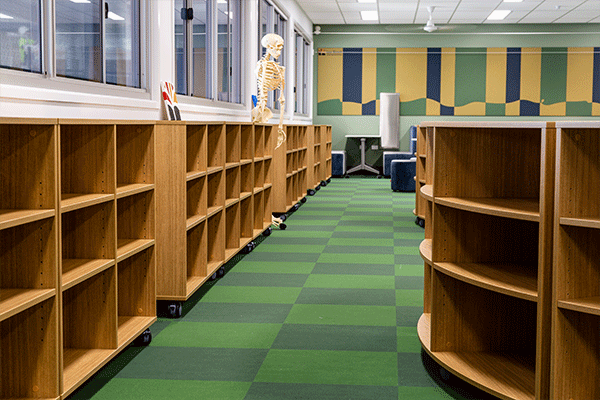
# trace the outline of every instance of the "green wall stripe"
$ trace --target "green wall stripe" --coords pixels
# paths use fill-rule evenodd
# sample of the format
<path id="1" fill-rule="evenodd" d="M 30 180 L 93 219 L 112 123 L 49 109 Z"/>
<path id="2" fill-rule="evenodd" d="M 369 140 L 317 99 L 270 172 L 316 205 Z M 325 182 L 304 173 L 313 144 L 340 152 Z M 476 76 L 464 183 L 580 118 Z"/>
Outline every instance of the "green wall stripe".
<path id="1" fill-rule="evenodd" d="M 540 99 L 542 104 L 549 105 L 559 103 L 563 103 L 566 101 L 568 48 L 542 48 L 541 67 L 541 80 Z"/>
<path id="2" fill-rule="evenodd" d="M 379 95 L 381 92 L 388 93 L 392 93 L 396 91 L 395 87 L 396 73 L 396 48 L 377 48 L 377 68 L 376 85 L 377 99 L 380 99 Z"/>
<path id="3" fill-rule="evenodd" d="M 487 48 L 456 48 L 455 79 L 455 107 L 463 106 L 473 102 L 486 102 L 486 72 Z"/>

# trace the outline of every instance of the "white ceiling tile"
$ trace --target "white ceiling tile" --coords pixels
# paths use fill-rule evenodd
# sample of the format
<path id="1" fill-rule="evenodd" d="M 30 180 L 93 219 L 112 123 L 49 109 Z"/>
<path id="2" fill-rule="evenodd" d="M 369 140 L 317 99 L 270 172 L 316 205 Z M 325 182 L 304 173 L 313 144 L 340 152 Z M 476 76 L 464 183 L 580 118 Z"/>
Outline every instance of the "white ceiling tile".
<path id="1" fill-rule="evenodd" d="M 335 11 L 339 11 L 338 5 L 335 3 L 324 3 L 320 2 L 322 3 L 308 3 L 304 4 L 302 8 L 303 8 L 305 12 L 315 12 L 317 11 L 322 12 Z"/>
<path id="2" fill-rule="evenodd" d="M 590 11 L 579 11 L 575 10 L 568 13 L 563 16 L 556 21 L 558 23 L 580 23 L 587 22 L 593 19 L 594 15 L 590 15 Z"/>
<path id="3" fill-rule="evenodd" d="M 598 12 L 600 12 L 600 0 L 588 0 L 588 1 L 582 4 L 577 7 L 577 10 L 588 10 Z"/>
<path id="4" fill-rule="evenodd" d="M 377 8 L 377 4 L 375 3 L 339 3 L 339 9 L 343 10 L 342 11 L 342 12 L 347 11 L 358 11 L 356 12 L 363 11 L 376 10 Z"/>

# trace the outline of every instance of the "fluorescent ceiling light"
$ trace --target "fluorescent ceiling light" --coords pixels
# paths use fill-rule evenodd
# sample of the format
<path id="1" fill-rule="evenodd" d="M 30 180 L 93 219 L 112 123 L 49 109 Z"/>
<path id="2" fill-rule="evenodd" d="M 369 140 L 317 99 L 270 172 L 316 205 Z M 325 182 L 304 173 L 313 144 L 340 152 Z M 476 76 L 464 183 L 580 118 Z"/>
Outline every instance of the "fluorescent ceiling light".
<path id="1" fill-rule="evenodd" d="M 124 18 L 116 14 L 111 11 L 109 11 L 108 14 L 108 18 L 115 21 L 120 21 L 124 20 Z"/>
<path id="2" fill-rule="evenodd" d="M 360 11 L 362 20 L 378 20 L 378 15 L 377 11 Z"/>
<path id="3" fill-rule="evenodd" d="M 227 0 L 218 0 L 217 3 L 222 4 L 227 4 Z"/>
<path id="4" fill-rule="evenodd" d="M 0 13 L 0 19 L 14 19 L 14 17 L 4 14 Z"/>
<path id="5" fill-rule="evenodd" d="M 358 3 L 376 3 L 376 0 L 357 0 Z"/>
<path id="6" fill-rule="evenodd" d="M 71 2 L 76 3 L 90 3 L 90 0 L 70 0 Z"/>
<path id="7" fill-rule="evenodd" d="M 502 20 L 506 18 L 511 12 L 510 10 L 494 10 L 488 17 L 487 19 L 490 20 Z"/>

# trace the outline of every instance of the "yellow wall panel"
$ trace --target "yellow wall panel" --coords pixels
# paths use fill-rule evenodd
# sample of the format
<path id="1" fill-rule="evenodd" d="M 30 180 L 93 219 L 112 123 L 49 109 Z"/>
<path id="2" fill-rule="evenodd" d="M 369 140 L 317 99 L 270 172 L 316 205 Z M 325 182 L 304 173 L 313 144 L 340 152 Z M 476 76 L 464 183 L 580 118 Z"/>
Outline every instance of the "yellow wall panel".
<path id="1" fill-rule="evenodd" d="M 557 103 L 549 105 L 540 104 L 540 116 L 565 116 L 566 114 L 566 102 L 560 102 L 562 103 Z"/>
<path id="2" fill-rule="evenodd" d="M 516 101 L 514 102 L 506 103 L 505 114 L 507 116 L 519 116 L 520 114 L 520 101 Z"/>
<path id="3" fill-rule="evenodd" d="M 441 48 L 441 62 L 440 97 L 440 101 L 444 106 L 453 107 L 455 99 L 455 73 L 456 55 L 455 48 Z"/>
<path id="4" fill-rule="evenodd" d="M 598 103 L 592 103 L 592 116 L 600 116 L 600 104 Z"/>
<path id="5" fill-rule="evenodd" d="M 396 61 L 396 92 L 400 93 L 401 100 L 407 102 L 419 99 L 426 98 L 427 88 L 427 48 L 397 48 Z"/>
<path id="6" fill-rule="evenodd" d="M 591 102 L 592 97 L 594 48 L 569 48 L 567 59 L 567 79 L 566 102 L 575 102 L 584 101 Z"/>
<path id="7" fill-rule="evenodd" d="M 351 102 L 343 102 L 342 105 L 342 115 L 362 115 L 362 104 Z"/>
<path id="8" fill-rule="evenodd" d="M 342 49 L 321 49 L 329 53 L 333 51 L 339 52 L 339 54 L 318 55 L 318 73 L 317 78 L 319 83 L 318 86 L 318 102 L 335 99 L 342 101 L 343 85 L 343 63 Z"/>
<path id="9" fill-rule="evenodd" d="M 458 115 L 467 116 L 472 115 L 477 116 L 479 115 L 484 116 L 486 113 L 486 103 L 482 102 L 473 102 L 466 105 L 454 108 L 454 115 Z"/>
<path id="10" fill-rule="evenodd" d="M 488 48 L 486 59 L 486 102 L 491 103 L 497 103 L 501 104 L 506 102 L 506 86 L 507 64 L 507 57 L 506 48 Z"/>
<path id="11" fill-rule="evenodd" d="M 521 51 L 521 92 L 520 99 L 538 103 L 540 102 L 541 80 L 541 48 L 527 48 L 523 47 Z"/>
<path id="12" fill-rule="evenodd" d="M 432 99 L 426 99 L 426 115 L 431 116 L 439 116 L 440 114 L 440 103 Z"/>

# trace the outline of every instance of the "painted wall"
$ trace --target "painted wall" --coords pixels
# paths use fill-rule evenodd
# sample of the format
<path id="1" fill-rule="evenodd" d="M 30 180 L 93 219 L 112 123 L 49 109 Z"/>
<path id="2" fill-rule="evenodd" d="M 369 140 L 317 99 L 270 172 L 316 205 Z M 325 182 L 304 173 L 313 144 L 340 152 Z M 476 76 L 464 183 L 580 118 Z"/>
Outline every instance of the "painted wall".
<path id="1" fill-rule="evenodd" d="M 61 78 L 51 78 L 45 75 L 0 69 L 0 117 L 81 118 L 157 120 L 166 119 L 160 94 L 160 81 L 175 82 L 174 37 L 175 0 L 142 0 L 148 15 L 144 30 L 148 39 L 144 51 L 148 53 L 149 67 L 147 73 L 147 89 L 136 89 Z M 178 96 L 182 119 L 189 120 L 222 121 L 250 121 L 250 95 L 256 93 L 255 65 L 258 59 L 257 0 L 243 0 L 244 32 L 242 36 L 244 85 L 243 90 L 243 100 L 246 104 L 231 104 L 204 99 Z M 295 25 L 310 39 L 312 35 L 312 23 L 294 0 L 274 0 L 275 5 L 288 17 L 288 37 L 293 38 L 293 30 Z M 287 104 L 284 121 L 296 123 L 312 123 L 311 116 L 297 116 L 293 114 L 294 40 L 288 40 L 287 46 L 286 91 Z M 278 123 L 279 115 L 275 114 L 271 122 Z M 48 2 L 46 13 L 51 14 L 50 2 Z"/>
<path id="2" fill-rule="evenodd" d="M 374 48 L 445 48 L 542 47 L 597 47 L 600 42 L 600 24 L 564 24 L 546 25 L 526 24 L 514 25 L 485 24 L 481 25 L 456 25 L 447 31 L 443 28 L 436 32 L 430 33 L 423 32 L 419 27 L 402 25 L 321 25 L 321 34 L 314 36 L 315 52 L 320 48 Z M 357 140 L 346 140 L 345 135 L 358 134 L 379 135 L 379 116 L 345 116 L 319 115 L 317 111 L 318 81 L 319 77 L 315 75 L 314 84 L 313 106 L 314 124 L 332 124 L 333 150 L 347 150 L 348 167 L 360 163 L 360 156 Z M 596 119 L 600 117 L 568 117 L 474 116 L 404 116 L 400 115 L 400 151 L 408 151 L 410 126 L 426 121 L 446 120 L 450 118 L 454 121 L 525 120 Z M 381 167 L 382 152 L 368 150 L 367 155 L 367 163 Z M 317 71 L 317 57 L 314 61 L 314 70 Z M 368 145 L 378 144 L 376 140 Z"/>

